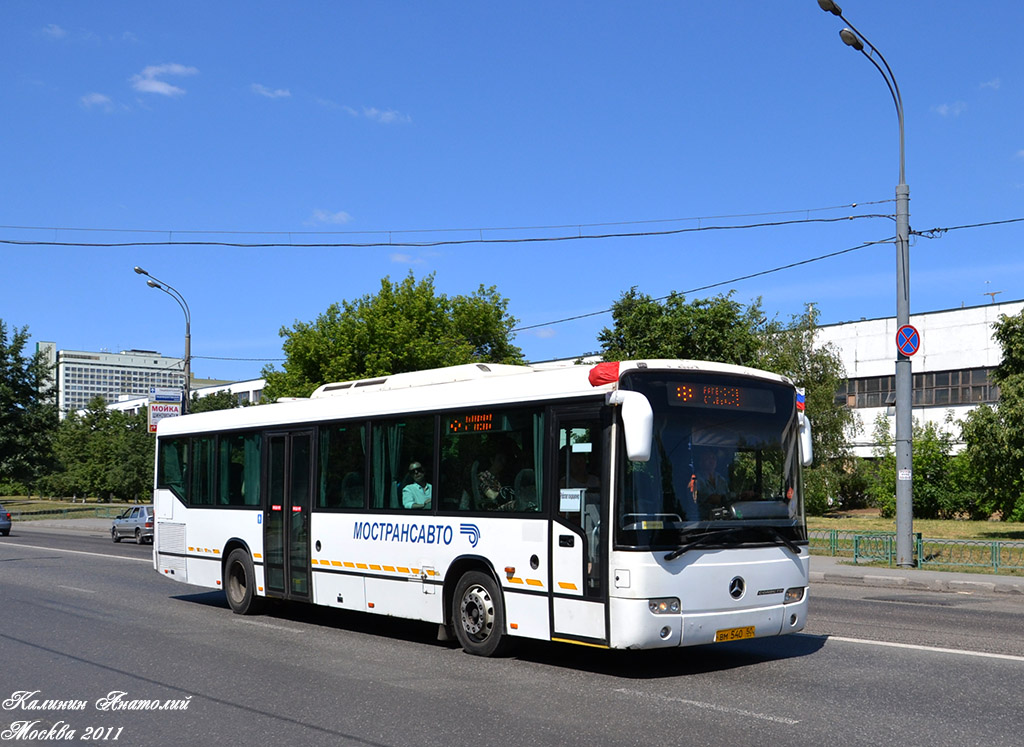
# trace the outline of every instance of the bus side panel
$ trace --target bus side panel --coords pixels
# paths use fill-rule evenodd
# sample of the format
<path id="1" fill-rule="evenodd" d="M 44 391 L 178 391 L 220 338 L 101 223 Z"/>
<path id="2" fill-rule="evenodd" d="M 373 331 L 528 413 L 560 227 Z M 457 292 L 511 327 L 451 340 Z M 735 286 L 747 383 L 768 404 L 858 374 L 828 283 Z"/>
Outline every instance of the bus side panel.
<path id="1" fill-rule="evenodd" d="M 365 581 L 363 577 L 349 574 L 338 568 L 322 567 L 313 565 L 313 601 L 317 604 L 358 611 L 367 611 Z M 340 566 L 339 562 L 335 561 L 336 565 Z"/>
<path id="2" fill-rule="evenodd" d="M 222 588 L 222 569 L 227 543 L 233 539 L 241 540 L 249 549 L 254 565 L 258 594 L 263 594 L 263 534 L 262 511 L 252 510 L 197 508 L 187 508 L 171 496 L 171 520 L 158 518 L 156 532 L 158 570 L 174 566 L 176 570 L 175 574 L 164 573 L 169 577 L 195 585 L 211 588 Z M 177 569 L 183 555 L 185 562 L 185 573 Z"/>

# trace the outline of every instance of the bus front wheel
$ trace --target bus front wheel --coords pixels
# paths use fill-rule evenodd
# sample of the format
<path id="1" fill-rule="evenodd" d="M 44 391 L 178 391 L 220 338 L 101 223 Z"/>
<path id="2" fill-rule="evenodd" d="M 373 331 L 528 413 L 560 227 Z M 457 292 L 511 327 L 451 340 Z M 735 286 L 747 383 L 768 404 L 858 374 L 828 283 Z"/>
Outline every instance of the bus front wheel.
<path id="1" fill-rule="evenodd" d="M 498 655 L 506 648 L 508 640 L 504 634 L 505 618 L 501 593 L 492 577 L 486 573 L 471 571 L 461 577 L 456 587 L 452 607 L 452 623 L 461 646 L 468 653 L 485 657 Z"/>
<path id="2" fill-rule="evenodd" d="M 259 611 L 260 602 L 256 594 L 255 574 L 253 564 L 248 552 L 238 547 L 229 554 L 225 566 L 224 587 L 228 603 L 234 613 L 239 614 L 254 614 Z"/>

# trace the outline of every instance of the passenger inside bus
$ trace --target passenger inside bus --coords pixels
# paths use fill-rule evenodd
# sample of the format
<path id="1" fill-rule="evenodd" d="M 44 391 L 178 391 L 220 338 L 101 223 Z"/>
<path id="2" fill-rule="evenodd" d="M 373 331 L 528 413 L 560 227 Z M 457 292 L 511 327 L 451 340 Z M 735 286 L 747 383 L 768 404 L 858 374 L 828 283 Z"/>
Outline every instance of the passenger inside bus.
<path id="1" fill-rule="evenodd" d="M 491 445 L 487 468 L 479 471 L 476 476 L 478 495 L 481 509 L 495 511 L 515 511 L 515 493 L 509 482 L 509 476 L 515 462 L 515 445 L 509 438 L 495 440 Z"/>
<path id="2" fill-rule="evenodd" d="M 421 461 L 414 461 L 409 465 L 408 483 L 402 488 L 402 504 L 405 509 L 431 509 L 431 486 L 426 477 L 426 473 Z"/>
<path id="3" fill-rule="evenodd" d="M 713 513 L 726 507 L 726 500 L 729 489 L 729 481 L 727 475 L 721 470 L 718 449 L 711 447 L 700 447 L 695 450 L 695 471 L 690 483 L 690 488 L 702 518 L 712 517 Z"/>

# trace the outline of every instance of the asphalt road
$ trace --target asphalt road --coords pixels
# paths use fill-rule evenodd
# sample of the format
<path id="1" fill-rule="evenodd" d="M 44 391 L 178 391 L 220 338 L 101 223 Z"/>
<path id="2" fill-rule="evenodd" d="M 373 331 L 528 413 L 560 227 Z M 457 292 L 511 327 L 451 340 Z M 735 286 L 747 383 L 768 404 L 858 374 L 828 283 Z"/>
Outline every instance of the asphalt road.
<path id="1" fill-rule="evenodd" d="M 1024 601 L 1017 596 L 897 590 L 820 584 L 812 586 L 810 625 L 803 635 L 661 652 L 606 652 L 564 645 L 526 643 L 508 658 L 487 660 L 469 656 L 450 644 L 437 642 L 432 626 L 311 607 L 282 607 L 258 618 L 233 616 L 220 593 L 173 583 L 152 571 L 149 545 L 116 544 L 101 535 L 21 527 L 0 545 L 0 743 L 20 733 L 85 735 L 121 745 L 517 745 L 735 745 L 839 743 L 873 745 L 894 741 L 914 745 L 1019 745 L 1024 724 L 1020 685 L 1024 680 Z M 18 732 L 15 723 L 35 721 L 30 730 Z"/>

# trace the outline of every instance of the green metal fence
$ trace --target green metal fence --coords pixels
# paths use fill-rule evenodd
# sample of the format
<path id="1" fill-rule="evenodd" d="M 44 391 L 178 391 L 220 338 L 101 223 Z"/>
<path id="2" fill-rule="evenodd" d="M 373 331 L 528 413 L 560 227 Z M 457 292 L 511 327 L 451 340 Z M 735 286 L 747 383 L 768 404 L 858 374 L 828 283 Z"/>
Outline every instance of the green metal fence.
<path id="1" fill-rule="evenodd" d="M 125 506 L 82 506 L 54 509 L 24 511 L 17 509 L 10 509 L 13 521 L 28 521 L 46 519 L 108 518 L 113 518 L 119 515 L 125 510 Z"/>
<path id="2" fill-rule="evenodd" d="M 968 567 L 989 569 L 994 573 L 1012 570 L 1024 570 L 1024 542 L 923 538 L 919 532 L 913 535 L 914 562 L 918 567 L 935 566 Z M 836 530 L 809 530 L 811 552 L 850 558 L 855 562 L 879 562 L 894 566 L 896 561 L 896 541 L 894 532 L 853 533 Z"/>

